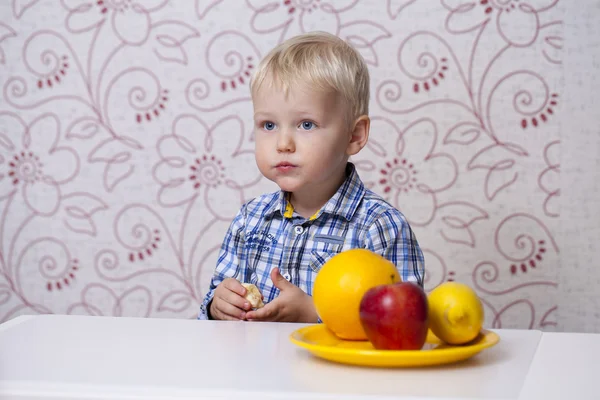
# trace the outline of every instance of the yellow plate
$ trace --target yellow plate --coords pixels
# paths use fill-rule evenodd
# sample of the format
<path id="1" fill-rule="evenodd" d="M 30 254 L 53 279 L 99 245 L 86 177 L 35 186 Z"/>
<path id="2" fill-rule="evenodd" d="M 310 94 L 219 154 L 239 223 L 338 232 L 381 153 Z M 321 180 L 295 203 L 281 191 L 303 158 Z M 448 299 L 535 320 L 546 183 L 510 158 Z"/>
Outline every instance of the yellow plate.
<path id="1" fill-rule="evenodd" d="M 369 341 L 350 341 L 338 339 L 323 323 L 298 329 L 290 334 L 290 340 L 296 345 L 306 349 L 317 356 L 335 362 L 366 366 L 389 367 L 414 367 L 446 364 L 465 360 L 494 345 L 499 342 L 499 336 L 494 332 L 483 330 L 477 338 L 467 344 L 461 345 L 448 345 L 443 343 L 429 331 L 426 343 L 421 350 L 375 350 Z"/>

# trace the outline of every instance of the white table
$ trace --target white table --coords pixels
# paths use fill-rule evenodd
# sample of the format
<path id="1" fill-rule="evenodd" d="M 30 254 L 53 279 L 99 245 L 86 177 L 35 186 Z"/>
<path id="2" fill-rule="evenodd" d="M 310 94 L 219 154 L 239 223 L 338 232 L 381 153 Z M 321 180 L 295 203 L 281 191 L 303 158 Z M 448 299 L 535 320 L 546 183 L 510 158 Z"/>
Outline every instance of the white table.
<path id="1" fill-rule="evenodd" d="M 521 393 L 521 399 L 537 399 L 552 400 L 575 399 L 600 399 L 600 334 L 568 333 L 544 333 L 540 342 L 534 359 L 530 367 L 526 381 Z"/>
<path id="2" fill-rule="evenodd" d="M 562 336 L 550 336 L 547 342 L 540 331 L 514 330 L 496 330 L 501 338 L 500 343 L 465 362 L 448 366 L 422 369 L 379 369 L 348 366 L 319 359 L 289 342 L 289 334 L 303 324 L 234 322 L 43 315 L 34 317 L 23 316 L 0 325 L 0 399 L 38 400 L 49 399 L 191 399 L 421 399 L 518 399 L 522 389 L 532 395 L 524 398 L 548 398 L 540 388 L 555 372 L 564 382 L 565 376 L 558 368 L 547 375 L 543 365 L 553 358 L 552 348 Z M 588 360 L 588 372 L 597 368 L 593 357 Z M 541 338 L 544 354 L 535 354 Z M 553 384 L 560 388 L 561 384 L 557 379 Z M 600 341 L 591 334 L 597 346 Z"/>

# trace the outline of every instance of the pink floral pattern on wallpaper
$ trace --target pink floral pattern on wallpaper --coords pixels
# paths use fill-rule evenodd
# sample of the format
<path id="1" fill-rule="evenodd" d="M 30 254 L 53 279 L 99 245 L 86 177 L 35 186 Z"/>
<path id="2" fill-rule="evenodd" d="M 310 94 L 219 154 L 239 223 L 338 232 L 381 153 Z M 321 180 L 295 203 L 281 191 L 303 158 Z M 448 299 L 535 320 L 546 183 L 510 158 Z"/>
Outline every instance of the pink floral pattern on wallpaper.
<path id="1" fill-rule="evenodd" d="M 274 45 L 296 34 L 317 29 L 334 33 L 355 46 L 370 66 L 372 79 L 372 132 L 368 146 L 353 159 L 366 185 L 403 211 L 415 230 L 426 257 L 426 290 L 446 281 L 463 281 L 476 289 L 485 303 L 487 326 L 552 329 L 556 324 L 558 246 L 556 238 L 560 213 L 560 138 L 557 117 L 561 112 L 562 20 L 558 0 L 389 0 L 382 2 L 315 0 L 196 0 L 191 2 L 114 0 L 13 0 L 5 5 L 0 31 L 0 322 L 24 313 L 57 313 L 126 316 L 194 318 L 209 281 L 225 229 L 243 202 L 257 194 L 274 188 L 261 177 L 254 163 L 249 78 L 261 57 Z"/>

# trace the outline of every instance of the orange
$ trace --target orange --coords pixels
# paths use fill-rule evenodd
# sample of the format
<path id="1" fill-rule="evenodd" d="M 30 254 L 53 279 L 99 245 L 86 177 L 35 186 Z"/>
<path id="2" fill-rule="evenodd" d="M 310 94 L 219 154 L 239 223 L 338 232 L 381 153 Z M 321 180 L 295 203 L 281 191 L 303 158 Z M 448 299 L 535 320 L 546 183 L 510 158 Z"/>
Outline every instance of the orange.
<path id="1" fill-rule="evenodd" d="M 313 290 L 313 300 L 318 314 L 325 326 L 341 339 L 350 340 L 368 340 L 361 324 L 359 314 L 360 303 L 365 292 L 375 286 L 400 282 L 401 278 L 394 264 L 383 257 L 367 249 L 351 249 L 335 255 L 322 266 L 315 279 Z"/>

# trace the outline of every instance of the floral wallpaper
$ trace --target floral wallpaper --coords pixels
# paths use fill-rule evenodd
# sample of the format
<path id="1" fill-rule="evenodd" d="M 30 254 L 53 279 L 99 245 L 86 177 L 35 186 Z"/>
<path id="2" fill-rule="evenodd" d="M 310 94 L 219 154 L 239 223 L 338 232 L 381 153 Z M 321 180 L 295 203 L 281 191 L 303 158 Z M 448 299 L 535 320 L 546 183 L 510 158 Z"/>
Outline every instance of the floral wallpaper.
<path id="1" fill-rule="evenodd" d="M 369 145 L 352 160 L 367 185 L 387 198 L 408 217 L 426 256 L 426 289 L 445 281 L 462 281 L 474 287 L 484 301 L 487 327 L 554 330 L 557 323 L 560 209 L 560 116 L 563 111 L 563 3 L 556 0 L 206 0 L 184 1 L 164 0 L 10 0 L 0 6 L 0 322 L 22 314 L 47 313 L 182 318 L 196 318 L 227 226 L 243 202 L 275 187 L 260 176 L 253 157 L 252 109 L 248 87 L 249 77 L 262 56 L 280 41 L 302 32 L 321 30 L 332 32 L 357 47 L 371 68 L 371 135 Z"/>

